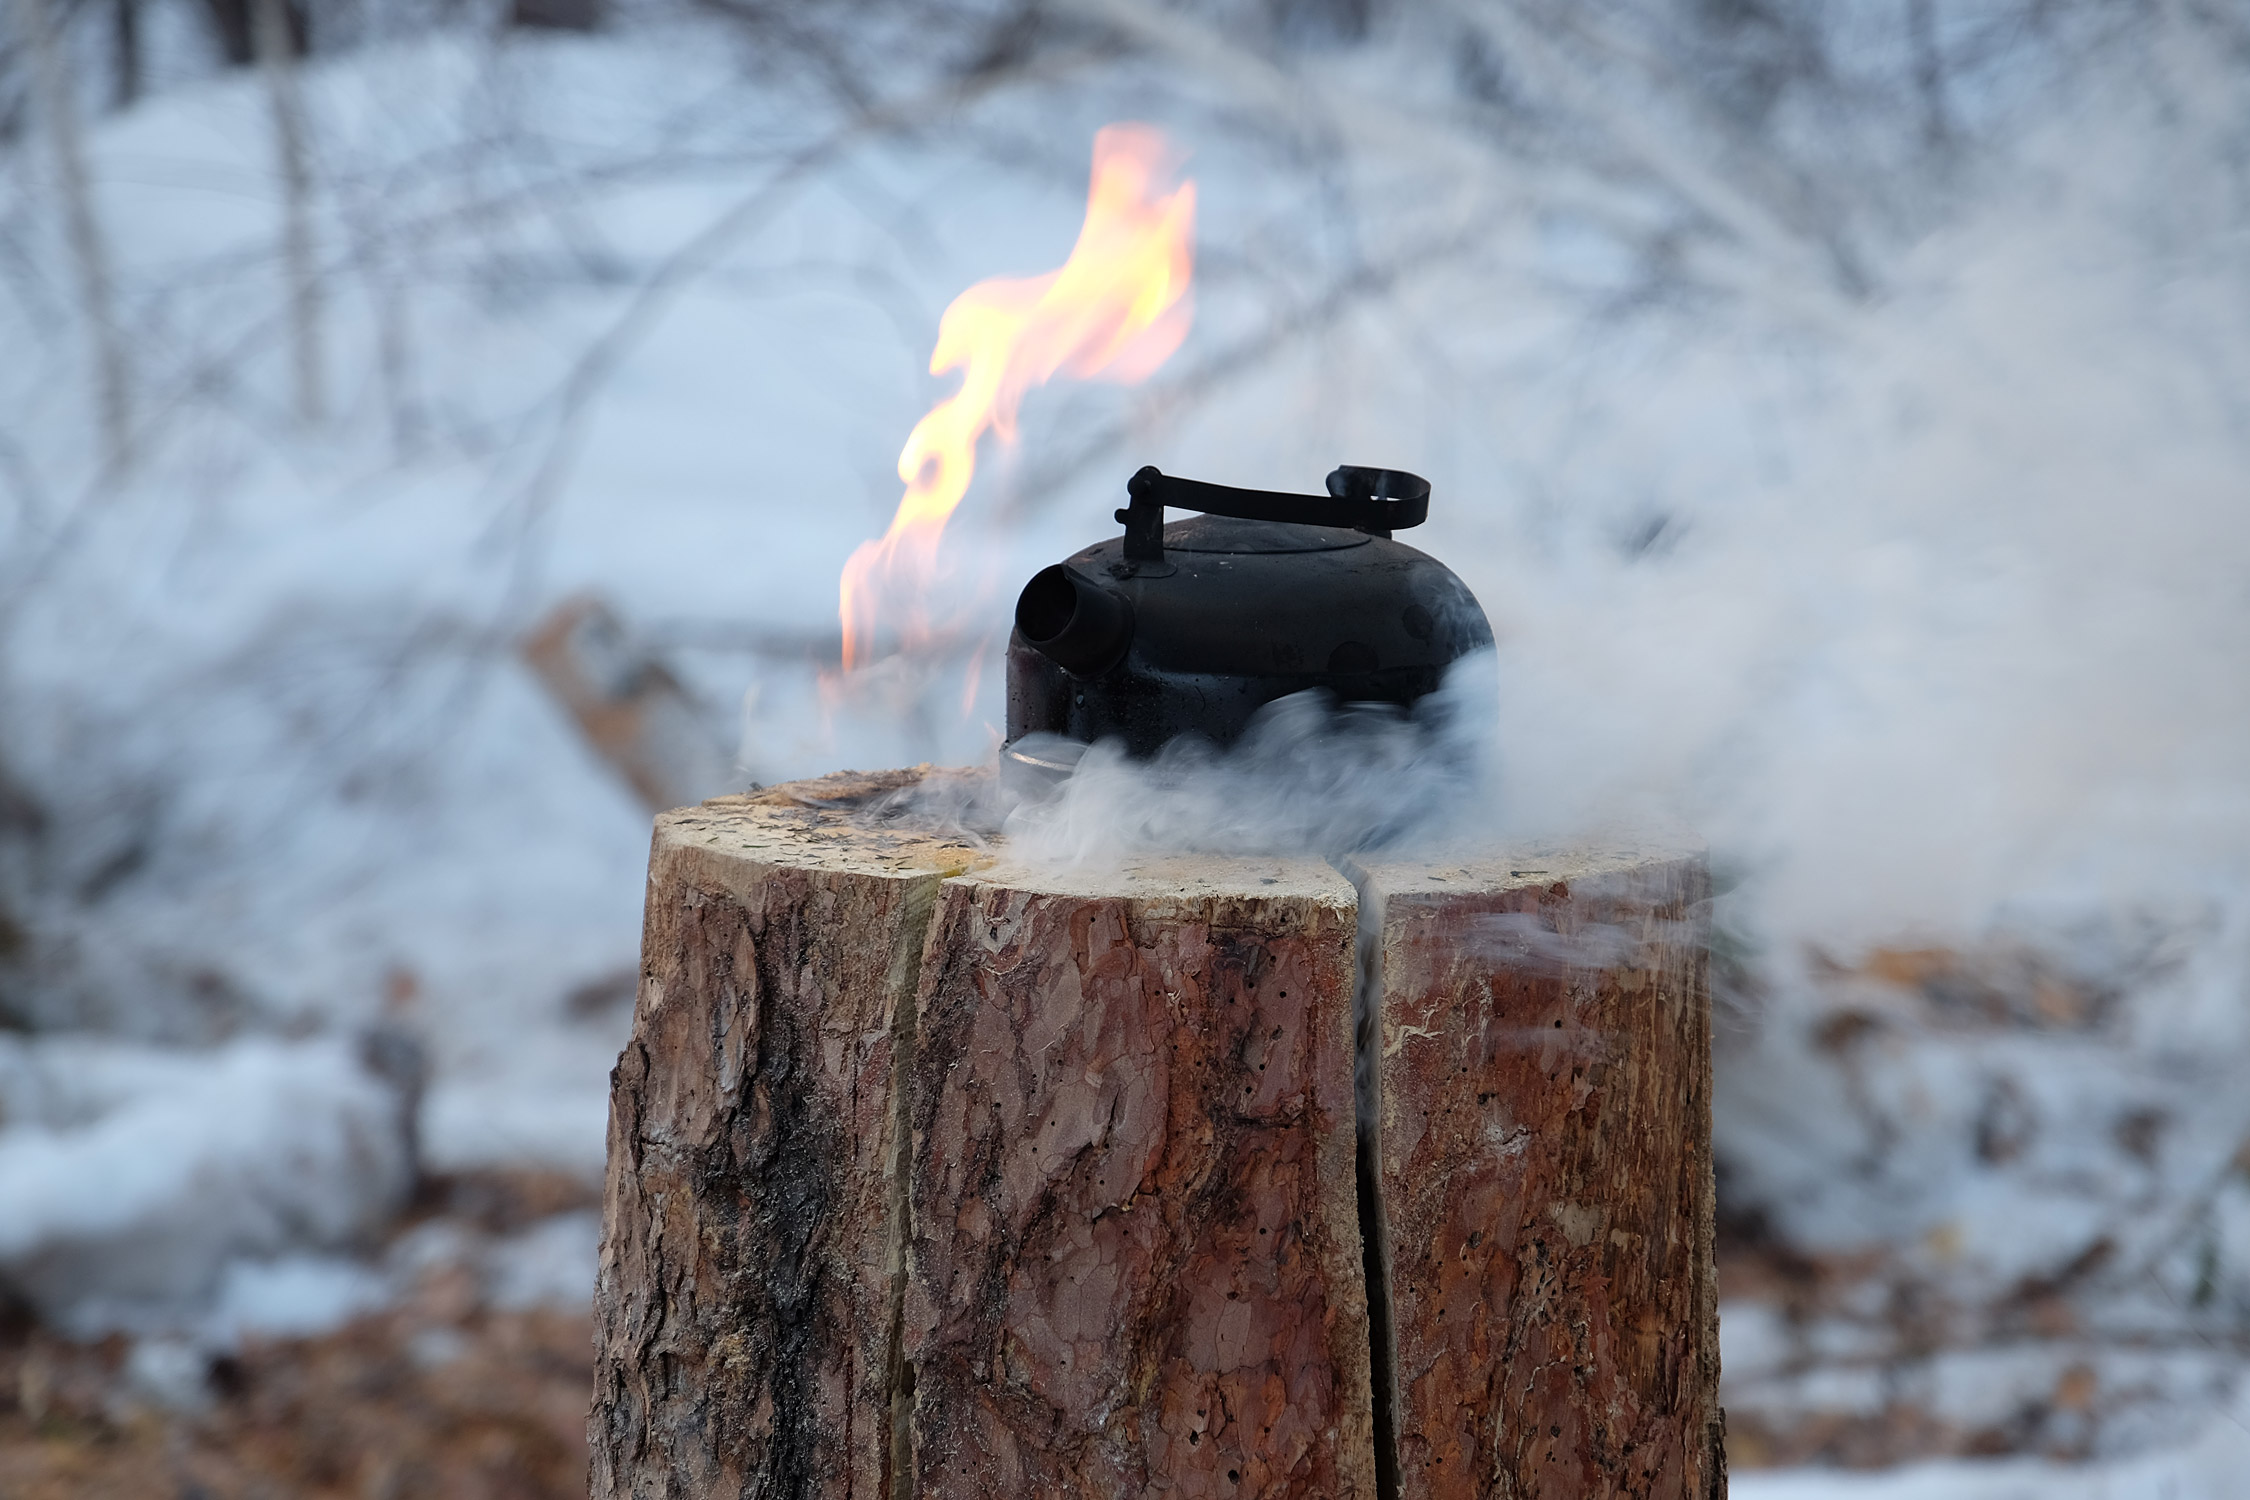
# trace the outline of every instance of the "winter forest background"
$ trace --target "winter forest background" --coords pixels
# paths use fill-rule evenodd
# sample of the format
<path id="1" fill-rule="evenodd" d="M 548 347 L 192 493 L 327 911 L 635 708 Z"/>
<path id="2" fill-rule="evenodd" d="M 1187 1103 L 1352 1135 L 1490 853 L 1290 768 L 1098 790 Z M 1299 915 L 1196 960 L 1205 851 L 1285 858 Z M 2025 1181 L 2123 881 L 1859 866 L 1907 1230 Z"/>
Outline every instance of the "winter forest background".
<path id="1" fill-rule="evenodd" d="M 1654 808 L 1694 822 L 1719 868 L 1724 1390 L 1740 1495 L 2220 1497 L 2250 1458 L 2250 253 L 2250 7 L 2224 0 L 976 0 L 932 4 L 615 0 L 5 0 L 0 32 L 0 1483 L 5 1494 L 582 1494 L 586 1337 L 607 1078 L 629 1014 L 649 802 L 832 769 L 990 756 L 1006 605 L 1029 572 L 1097 538 L 1139 463 L 1247 486 L 1310 488 L 1337 461 L 1398 464 L 1435 482 L 1425 547 L 1467 578 L 1501 638 L 1494 819 L 1552 828 Z M 1058 266 L 1077 232 L 1093 132 L 1117 119 L 1160 126 L 1197 182 L 1195 326 L 1178 355 L 1140 386 L 1059 382 L 1030 396 L 1014 446 L 992 445 L 945 549 L 946 624 L 837 673 L 836 572 L 891 517 L 900 441 L 953 378 L 925 374 L 940 311 L 972 281 Z M 544 628 L 664 718 L 668 759 L 631 781 L 583 735 L 524 642 Z"/>

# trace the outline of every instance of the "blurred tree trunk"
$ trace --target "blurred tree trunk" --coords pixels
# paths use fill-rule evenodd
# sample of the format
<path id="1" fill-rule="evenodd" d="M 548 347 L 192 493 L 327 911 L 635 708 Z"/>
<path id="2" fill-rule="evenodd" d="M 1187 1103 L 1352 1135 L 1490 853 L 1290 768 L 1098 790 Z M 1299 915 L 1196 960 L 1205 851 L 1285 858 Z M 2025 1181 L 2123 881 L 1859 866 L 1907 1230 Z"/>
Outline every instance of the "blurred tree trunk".
<path id="1" fill-rule="evenodd" d="M 1933 0 L 1908 0 L 1908 18 L 1915 87 L 1921 106 L 1924 144 L 1932 150 L 1941 151 L 1950 146 L 1952 133 L 1947 104 L 1944 59 L 1938 40 Z"/>
<path id="2" fill-rule="evenodd" d="M 48 814 L 40 802 L 17 780 L 4 760 L 0 760 L 0 1030 L 28 1030 L 33 1009 L 20 992 L 36 959 L 35 936 L 23 914 L 35 864 L 49 828 Z"/>
<path id="3" fill-rule="evenodd" d="M 57 187 L 63 201 L 65 230 L 89 339 L 102 448 L 101 467 L 112 474 L 130 466 L 131 403 L 129 362 L 115 311 L 109 252 L 92 197 L 72 80 L 48 0 L 17 0 L 19 18 L 30 47 L 33 82 L 54 149 Z"/>
<path id="4" fill-rule="evenodd" d="M 604 0 L 512 0 L 509 24 L 519 27 L 589 32 L 598 29 L 606 18 Z"/>
<path id="5" fill-rule="evenodd" d="M 138 101 L 142 89 L 144 62 L 140 22 L 140 0 L 115 0 L 113 15 L 114 26 L 113 51 L 115 68 L 113 104 L 120 110 L 128 108 Z"/>
<path id="6" fill-rule="evenodd" d="M 254 34 L 259 63 L 268 85 L 283 194 L 283 252 L 289 289 L 295 404 L 300 420 L 311 425 L 323 419 L 325 407 L 321 331 L 321 289 L 312 240 L 310 167 L 306 125 L 297 67 L 302 40 L 293 29 L 287 0 L 254 0 Z"/>
<path id="7" fill-rule="evenodd" d="M 260 53 L 257 37 L 259 9 L 265 0 L 204 0 L 214 35 L 227 61 L 234 66 L 247 66 L 257 61 Z M 283 8 L 288 18 L 288 33 L 292 51 L 299 56 L 309 49 L 309 27 L 303 7 L 292 0 L 283 0 Z"/>

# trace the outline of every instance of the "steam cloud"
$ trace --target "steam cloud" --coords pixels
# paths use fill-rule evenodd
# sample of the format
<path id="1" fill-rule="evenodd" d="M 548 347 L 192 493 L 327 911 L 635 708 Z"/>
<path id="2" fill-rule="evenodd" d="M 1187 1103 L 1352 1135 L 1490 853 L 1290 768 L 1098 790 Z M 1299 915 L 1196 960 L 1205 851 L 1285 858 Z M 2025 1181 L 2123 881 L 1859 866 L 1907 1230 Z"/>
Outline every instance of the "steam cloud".
<path id="1" fill-rule="evenodd" d="M 1195 737 L 1176 741 L 1150 762 L 1135 762 L 1113 743 L 1095 744 L 1051 799 L 1020 802 L 1005 818 L 1012 854 L 1031 863 L 1095 865 L 1135 851 L 1166 850 L 1229 854 L 1300 854 L 1335 857 L 1437 838 L 1442 825 L 1489 805 L 1492 655 L 1482 651 L 1455 664 L 1441 688 L 1407 712 L 1372 704 L 1337 705 L 1320 693 L 1299 694 L 1268 705 L 1239 744 L 1223 753 Z"/>

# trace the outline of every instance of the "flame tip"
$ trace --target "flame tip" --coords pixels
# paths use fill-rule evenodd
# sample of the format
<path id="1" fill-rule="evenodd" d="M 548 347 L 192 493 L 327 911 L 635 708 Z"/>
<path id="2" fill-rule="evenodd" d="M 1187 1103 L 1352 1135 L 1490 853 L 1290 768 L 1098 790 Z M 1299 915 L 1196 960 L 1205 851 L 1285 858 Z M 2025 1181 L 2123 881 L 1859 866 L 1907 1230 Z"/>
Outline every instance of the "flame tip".
<path id="1" fill-rule="evenodd" d="M 911 594 L 928 585 L 944 528 L 974 479 L 977 444 L 987 431 L 1012 443 L 1022 397 L 1057 374 L 1135 384 L 1153 374 L 1182 345 L 1192 323 L 1192 244 L 1196 184 L 1176 177 L 1186 156 L 1159 127 L 1136 120 L 1102 126 L 1094 136 L 1086 213 L 1071 254 L 1061 267 L 1038 277 L 986 279 L 965 290 L 944 311 L 930 361 L 932 375 L 963 370 L 962 385 L 923 416 L 911 430 L 896 467 L 905 491 L 886 534 L 855 549 L 840 576 L 843 669 L 852 671 L 873 624 L 877 573 L 886 585 L 905 582 Z"/>

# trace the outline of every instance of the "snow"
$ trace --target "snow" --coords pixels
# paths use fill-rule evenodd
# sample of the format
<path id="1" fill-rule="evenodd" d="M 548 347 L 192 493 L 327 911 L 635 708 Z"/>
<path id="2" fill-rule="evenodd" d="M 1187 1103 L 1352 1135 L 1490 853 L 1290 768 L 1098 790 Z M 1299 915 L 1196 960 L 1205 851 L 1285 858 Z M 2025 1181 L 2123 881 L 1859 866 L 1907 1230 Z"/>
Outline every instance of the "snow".
<path id="1" fill-rule="evenodd" d="M 593 1281 L 600 1231 L 599 1216 L 588 1211 L 557 1215 L 495 1245 L 488 1254 L 487 1273 L 492 1305 L 503 1310 L 518 1310 L 541 1305 L 569 1306 L 584 1300 Z"/>
<path id="2" fill-rule="evenodd" d="M 42 946 L 43 983 L 0 999 L 44 1035 L 0 1041 L 0 1270 L 79 1326 L 176 1324 L 204 1340 L 332 1326 L 447 1256 L 472 1259 L 507 1306 L 591 1285 L 589 1221 L 558 1219 L 501 1248 L 415 1229 L 381 1259 L 357 1243 L 404 1191 L 399 1110 L 413 1098 L 424 1167 L 598 1169 L 622 1011 L 574 1014 L 564 997 L 632 968 L 648 821 L 511 656 L 514 640 L 554 601 L 591 588 L 672 650 L 750 779 L 989 754 L 999 709 L 995 643 L 1015 581 L 1106 532 L 1118 482 L 1142 461 L 1220 481 L 1311 488 L 1337 460 L 1398 463 L 1434 479 L 1432 523 L 1412 538 L 1470 581 L 1499 634 L 1496 823 L 1547 834 L 1654 807 L 1697 823 L 1730 885 L 1717 912 L 1742 971 L 1728 995 L 1715 1114 L 1730 1189 L 1800 1250 L 1885 1257 L 1859 1308 L 1797 1324 L 1750 1300 L 1727 1307 L 1728 1401 L 1775 1411 L 1869 1412 L 1906 1390 L 1983 1419 L 2087 1359 L 2170 1420 L 2121 1430 L 2094 1465 L 1945 1464 L 1878 1476 L 1736 1474 L 1745 1496 L 2217 1496 L 2243 1460 L 2232 1347 L 2250 1303 L 2250 743 L 2250 509 L 2241 504 L 2250 321 L 2209 141 L 2120 92 L 2048 122 L 1941 227 L 1892 249 L 1881 297 L 1857 305 L 1748 289 L 1726 314 L 1613 318 L 1633 266 L 1606 225 L 1669 211 L 1620 190 L 1583 214 L 1341 126 L 1335 172 L 1240 124 L 1209 85 L 1131 64 L 853 149 L 778 187 L 769 171 L 831 122 L 790 92 L 745 89 L 726 50 L 695 30 L 485 47 L 451 35 L 369 52 L 307 78 L 321 160 L 338 416 L 318 434 L 289 428 L 263 100 L 244 82 L 168 92 L 93 134 L 101 206 L 145 347 L 146 467 L 119 491 L 88 499 L 82 352 L 23 295 L 1 305 L 0 414 L 42 492 L 0 524 L 0 771 L 37 791 L 60 838 L 0 888 Z M 841 561 L 889 518 L 898 443 L 943 385 L 922 375 L 939 309 L 975 279 L 1051 268 L 1073 238 L 1091 130 L 1130 108 L 1192 147 L 1206 259 L 1178 383 L 1035 392 L 1016 454 L 990 453 L 956 529 L 949 600 L 985 669 L 884 667 L 840 691 L 803 659 L 701 646 L 713 626 L 823 639 Z M 2015 1354 L 1982 1345 L 1989 1310 L 2105 1247 L 2067 1339 Z M 1304 314 L 1346 272 L 1461 239 L 1476 244 L 1324 319 Z M 1907 1350 L 1884 1319 L 1894 1290 L 1954 1309 L 1963 1348 Z M 430 1064 L 420 1093 L 359 1059 L 371 1026 L 412 1032 Z M 703 274 L 636 301 L 679 247 L 749 204 Z M 1908 983 L 1870 955 L 1927 947 L 1970 955 L 1960 974 Z M 582 406 L 569 397 L 574 360 L 606 331 L 618 359 Z M 1981 1011 L 1985 972 L 1991 993 L 2059 996 L 2053 1013 Z M 1224 381 L 1188 380 L 1272 335 Z M 12 216 L 44 189 L 20 159 Z"/>
<path id="3" fill-rule="evenodd" d="M 222 1281 L 230 1260 L 303 1246 L 338 1247 L 375 1232 L 396 1212 L 411 1182 L 399 1093 L 368 1069 L 348 1040 L 250 1036 L 208 1051 L 189 1052 L 72 1036 L 26 1039 L 0 1036 L 0 1241 L 0 1269 L 18 1290 L 64 1322 L 90 1328 L 165 1319 L 171 1306 L 219 1291 L 222 1305 L 234 1286 Z"/>
<path id="4" fill-rule="evenodd" d="M 403 1296 L 434 1275 L 465 1272 L 475 1288 L 474 1304 L 503 1311 L 520 1311 L 540 1306 L 578 1307 L 588 1299 L 595 1272 L 600 1226 L 598 1214 L 576 1210 L 551 1215 L 507 1235 L 484 1234 L 445 1219 L 431 1220 L 403 1234 L 384 1255 L 381 1269 L 391 1297 Z"/>
<path id="5" fill-rule="evenodd" d="M 237 1260 L 228 1265 L 212 1312 L 202 1331 L 206 1340 L 223 1348 L 248 1337 L 301 1337 L 333 1331 L 357 1315 L 386 1305 L 396 1293 L 388 1281 L 359 1259 L 298 1253 L 270 1260 Z"/>
<path id="6" fill-rule="evenodd" d="M 2250 1459 L 2250 1430 L 2239 1411 L 2223 1411 L 2209 1418 L 2193 1440 L 2177 1448 L 2094 1464 L 2070 1464 L 2021 1459 L 1908 1464 L 1885 1472 L 1851 1473 L 1828 1471 L 1737 1471 L 1730 1475 L 1729 1494 L 1741 1500 L 2230 1500 L 2243 1492 L 2243 1472 Z"/>

